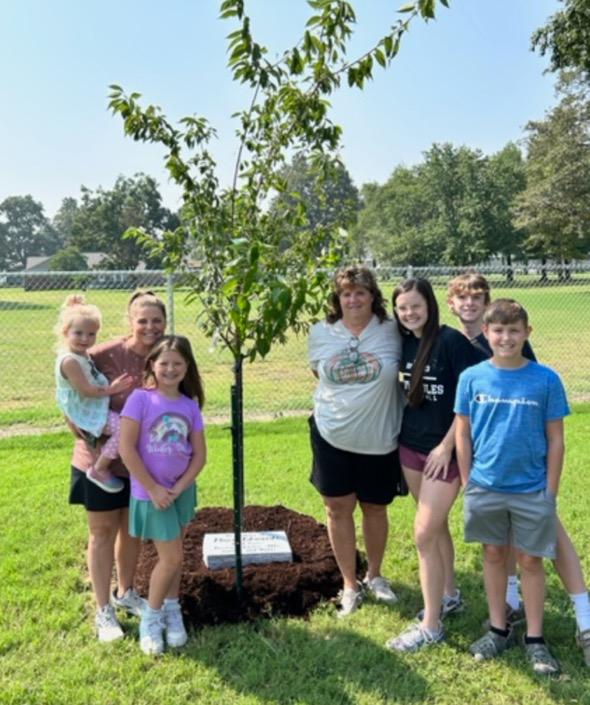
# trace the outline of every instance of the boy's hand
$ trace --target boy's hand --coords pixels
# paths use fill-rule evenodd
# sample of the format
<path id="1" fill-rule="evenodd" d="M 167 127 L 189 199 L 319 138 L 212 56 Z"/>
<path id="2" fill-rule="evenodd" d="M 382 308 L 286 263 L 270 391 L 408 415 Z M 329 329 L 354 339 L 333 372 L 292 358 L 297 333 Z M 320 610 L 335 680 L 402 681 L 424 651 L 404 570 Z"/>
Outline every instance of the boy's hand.
<path id="1" fill-rule="evenodd" d="M 434 479 L 440 477 L 446 479 L 452 456 L 452 449 L 449 449 L 441 443 L 433 448 L 427 457 L 423 473 L 424 477 Z"/>

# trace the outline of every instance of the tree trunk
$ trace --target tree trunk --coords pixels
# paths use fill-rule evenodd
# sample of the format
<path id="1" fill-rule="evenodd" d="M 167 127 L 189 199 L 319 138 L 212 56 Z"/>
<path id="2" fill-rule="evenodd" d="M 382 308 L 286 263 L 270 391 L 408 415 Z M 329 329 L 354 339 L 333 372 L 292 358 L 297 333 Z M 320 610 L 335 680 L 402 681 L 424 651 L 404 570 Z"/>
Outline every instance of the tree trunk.
<path id="1" fill-rule="evenodd" d="M 243 411 L 243 357 L 237 357 L 234 363 L 234 383 L 231 388 L 232 446 L 233 477 L 234 513 L 234 538 L 236 585 L 237 598 L 241 601 L 243 593 L 243 574 L 241 542 L 242 530 L 242 521 L 244 505 L 244 456 L 243 452 L 244 442 Z"/>

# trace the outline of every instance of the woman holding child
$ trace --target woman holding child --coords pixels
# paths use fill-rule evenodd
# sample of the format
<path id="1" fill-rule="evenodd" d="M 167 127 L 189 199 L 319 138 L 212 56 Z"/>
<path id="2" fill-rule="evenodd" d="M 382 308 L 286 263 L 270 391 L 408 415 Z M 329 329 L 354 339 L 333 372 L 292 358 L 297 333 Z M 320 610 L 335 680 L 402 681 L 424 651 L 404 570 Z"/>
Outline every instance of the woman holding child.
<path id="1" fill-rule="evenodd" d="M 387 580 L 380 575 L 388 531 L 387 507 L 395 496 L 402 493 L 397 441 L 401 420 L 401 396 L 396 382 L 402 343 L 395 322 L 387 317 L 383 297 L 372 272 L 364 267 L 348 267 L 335 274 L 327 318 L 312 327 L 309 340 L 309 358 L 312 371 L 318 380 L 310 426 L 313 459 L 311 481 L 321 495 L 326 509 L 328 530 L 332 548 L 343 579 L 339 616 L 345 617 L 355 611 L 367 592 L 375 599 L 391 604 L 398 600 Z M 360 505 L 368 568 L 363 585 L 357 581 L 354 510 Z"/>
<path id="2" fill-rule="evenodd" d="M 114 460 L 109 469 L 124 482 L 122 491 L 107 492 L 87 479 L 86 470 L 92 466 L 94 458 L 86 443 L 78 436 L 74 449 L 72 460 L 70 504 L 82 504 L 86 510 L 89 535 L 87 559 L 89 573 L 97 605 L 95 623 L 99 641 L 107 642 L 120 638 L 124 635 L 112 605 L 137 616 L 144 603 L 133 588 L 134 577 L 140 544 L 139 540 L 130 536 L 128 530 L 129 484 L 128 472 L 119 460 Z M 119 413 L 131 391 L 141 386 L 145 360 L 153 345 L 163 337 L 166 326 L 166 311 L 164 303 L 150 291 L 136 291 L 128 302 L 128 318 L 131 331 L 127 337 L 97 345 L 89 351 L 97 368 L 110 382 L 124 373 L 132 378 L 132 385 L 123 392 L 111 396 L 110 407 Z M 117 588 L 111 597 L 110 591 L 113 563 L 116 563 Z"/>

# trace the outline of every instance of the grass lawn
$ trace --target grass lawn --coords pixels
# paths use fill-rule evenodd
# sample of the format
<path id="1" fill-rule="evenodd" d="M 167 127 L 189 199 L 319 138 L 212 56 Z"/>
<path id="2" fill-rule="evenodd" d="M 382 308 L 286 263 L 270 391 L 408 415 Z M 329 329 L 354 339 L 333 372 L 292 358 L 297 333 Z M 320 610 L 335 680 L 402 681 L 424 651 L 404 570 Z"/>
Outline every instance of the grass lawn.
<path id="1" fill-rule="evenodd" d="M 396 500 L 390 510 L 391 529 L 384 570 L 401 599 L 394 608 L 367 604 L 346 621 L 336 621 L 332 605 L 320 606 L 309 620 L 277 619 L 236 626 L 206 628 L 193 632 L 186 649 L 155 659 L 143 655 L 137 645 L 137 620 L 124 621 L 129 637 L 111 645 L 98 644 L 93 633 L 93 607 L 85 569 L 86 528 L 82 509 L 67 506 L 71 438 L 66 433 L 0 439 L 0 679 L 0 703 L 15 705 L 218 704 L 255 705 L 375 705 L 384 703 L 495 704 L 590 703 L 590 675 L 574 642 L 575 624 L 566 594 L 549 564 L 546 635 L 565 673 L 556 680 L 536 679 L 530 672 L 519 647 L 492 663 L 476 664 L 465 649 L 480 633 L 480 622 L 486 615 L 479 547 L 462 543 L 460 500 L 452 511 L 452 528 L 456 538 L 458 580 L 468 604 L 465 612 L 448 621 L 446 644 L 414 655 L 396 655 L 382 648 L 386 639 L 407 625 L 421 605 L 412 532 L 413 502 L 408 498 Z M 322 518 L 321 501 L 307 481 L 310 456 L 304 418 L 296 418 L 246 426 L 246 502 L 283 505 Z M 586 575 L 590 577 L 590 527 L 588 520 L 590 406 L 578 406 L 567 422 L 567 461 L 559 501 L 560 514 L 583 560 Z M 220 426 L 208 429 L 209 461 L 200 483 L 201 505 L 231 505 L 230 433 Z"/>
<path id="2" fill-rule="evenodd" d="M 61 424 L 61 417 L 54 402 L 53 368 L 55 339 L 52 332 L 66 291 L 28 291 L 6 288 L 0 290 L 0 354 L 3 362 L 0 377 L 0 426 L 25 423 L 43 427 Z M 568 286 L 535 286 L 532 280 L 527 287 L 507 289 L 497 285 L 493 296 L 512 296 L 521 301 L 528 309 L 533 327 L 532 343 L 539 360 L 555 368 L 562 375 L 570 398 L 582 401 L 590 401 L 590 357 L 582 352 L 590 348 L 590 285 L 587 279 L 576 279 L 576 283 Z M 267 358 L 245 366 L 245 409 L 247 414 L 271 415 L 310 409 L 314 381 L 307 364 L 307 338 L 290 334 L 287 344 L 275 346 Z M 227 352 L 211 348 L 211 343 L 196 326 L 197 308 L 185 304 L 185 291 L 175 293 L 175 331 L 190 336 L 206 386 L 208 414 L 228 416 L 232 359 Z M 127 331 L 123 316 L 129 293 L 125 291 L 92 290 L 87 293 L 88 300 L 98 305 L 103 313 L 103 328 L 98 336 L 102 342 Z M 443 322 L 456 326 L 445 302 L 443 280 L 435 283 Z M 382 288 L 389 302 L 393 285 L 385 283 Z M 165 292 L 159 292 L 165 300 Z"/>

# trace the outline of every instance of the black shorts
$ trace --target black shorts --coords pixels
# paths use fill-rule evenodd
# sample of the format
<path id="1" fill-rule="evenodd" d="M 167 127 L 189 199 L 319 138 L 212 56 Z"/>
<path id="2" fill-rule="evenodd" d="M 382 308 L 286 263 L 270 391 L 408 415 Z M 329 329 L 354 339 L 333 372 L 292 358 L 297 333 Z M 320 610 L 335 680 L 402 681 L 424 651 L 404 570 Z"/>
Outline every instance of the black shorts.
<path id="1" fill-rule="evenodd" d="M 73 466 L 71 466 L 71 480 L 69 500 L 69 504 L 84 505 L 87 511 L 110 511 L 129 507 L 130 495 L 130 483 L 128 477 L 120 477 L 125 486 L 120 492 L 114 493 L 107 493 L 86 478 L 86 474 Z"/>
<path id="2" fill-rule="evenodd" d="M 390 504 L 395 496 L 404 496 L 409 493 L 401 469 L 398 449 L 383 455 L 373 455 L 356 453 L 336 448 L 323 439 L 312 416 L 309 420 L 311 445 L 313 457 L 310 481 L 322 496 L 337 497 L 355 493 L 359 501 L 382 505 Z"/>

